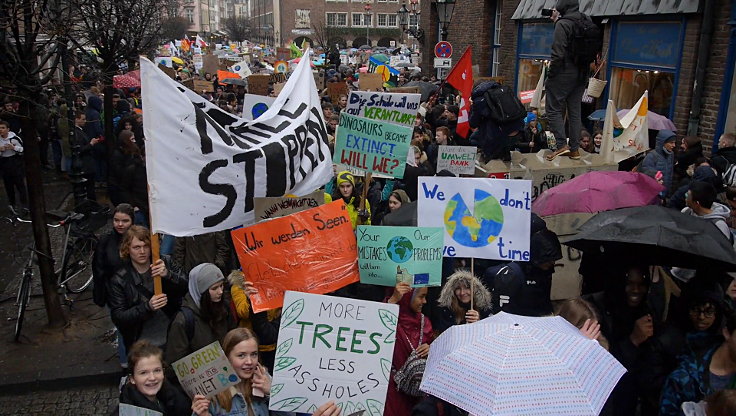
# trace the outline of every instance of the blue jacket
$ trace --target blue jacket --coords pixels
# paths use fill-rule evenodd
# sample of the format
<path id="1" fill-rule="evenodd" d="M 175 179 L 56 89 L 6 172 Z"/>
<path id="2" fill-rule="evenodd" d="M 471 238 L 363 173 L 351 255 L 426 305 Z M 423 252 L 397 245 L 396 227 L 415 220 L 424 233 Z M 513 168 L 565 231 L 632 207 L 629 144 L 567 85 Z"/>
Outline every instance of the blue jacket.
<path id="1" fill-rule="evenodd" d="M 665 189 L 662 193 L 663 196 L 667 195 L 671 189 L 673 176 L 674 164 L 674 152 L 667 152 L 664 148 L 664 144 L 667 140 L 677 136 L 671 130 L 660 130 L 656 138 L 655 150 L 648 153 L 643 162 L 642 161 L 641 172 L 650 176 L 654 177 L 659 170 L 663 175 L 663 184 Z"/>
<path id="2" fill-rule="evenodd" d="M 86 123 L 84 127 L 84 131 L 87 136 L 90 139 L 102 136 L 104 133 L 103 122 L 101 119 L 101 115 L 103 107 L 103 101 L 98 97 L 93 95 L 88 98 L 88 104 L 85 111 L 86 115 Z"/>

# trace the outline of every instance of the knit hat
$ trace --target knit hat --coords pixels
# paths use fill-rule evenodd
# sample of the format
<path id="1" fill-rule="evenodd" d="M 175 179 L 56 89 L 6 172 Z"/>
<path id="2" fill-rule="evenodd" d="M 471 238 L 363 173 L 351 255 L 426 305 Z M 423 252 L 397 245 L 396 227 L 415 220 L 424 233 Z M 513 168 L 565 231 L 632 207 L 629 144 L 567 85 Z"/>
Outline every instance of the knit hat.
<path id="1" fill-rule="evenodd" d="M 211 263 L 202 263 L 192 269 L 189 274 L 189 280 L 188 284 L 189 288 L 189 293 L 196 305 L 199 307 L 201 296 L 214 284 L 225 280 L 224 276 L 219 268 L 215 265 Z"/>
<path id="2" fill-rule="evenodd" d="M 410 200 L 407 194 L 404 190 L 400 189 L 399 189 L 392 191 L 390 195 L 395 197 L 397 199 L 403 204 L 410 202 Z"/>
<path id="3" fill-rule="evenodd" d="M 348 182 L 352 185 L 355 186 L 355 180 L 353 175 L 348 171 L 342 171 L 338 173 L 337 178 L 337 184 L 338 186 L 343 183 Z"/>

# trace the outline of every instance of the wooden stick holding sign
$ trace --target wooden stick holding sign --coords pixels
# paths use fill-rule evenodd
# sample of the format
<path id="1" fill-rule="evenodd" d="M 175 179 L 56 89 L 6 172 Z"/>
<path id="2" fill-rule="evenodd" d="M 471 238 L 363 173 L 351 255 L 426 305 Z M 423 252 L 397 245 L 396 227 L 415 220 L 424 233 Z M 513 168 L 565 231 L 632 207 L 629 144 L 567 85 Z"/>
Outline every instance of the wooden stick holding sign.
<path id="1" fill-rule="evenodd" d="M 470 278 L 470 289 L 471 295 L 470 306 L 470 310 L 474 309 L 474 279 L 473 277 L 471 280 Z M 474 272 L 474 258 L 471 257 L 470 269 L 471 273 L 472 276 L 475 277 Z"/>
<path id="2" fill-rule="evenodd" d="M 369 219 L 371 214 L 366 212 L 366 200 L 368 191 L 372 177 L 372 173 L 366 172 L 364 183 L 363 185 L 361 201 L 360 201 L 356 227 L 359 225 L 363 225 L 365 221 L 361 215 L 361 213 L 367 213 Z"/>
<path id="3" fill-rule="evenodd" d="M 155 264 L 160 258 L 160 247 L 159 238 L 158 234 L 151 232 L 150 237 L 150 242 L 151 256 L 152 264 Z M 163 293 L 161 277 L 160 275 L 153 275 L 154 291 L 154 295 L 158 295 Z M 150 187 L 148 187 L 148 192 L 149 206 L 151 206 L 150 195 Z M 151 211 L 149 208 L 149 224 L 153 224 L 151 220 Z"/>

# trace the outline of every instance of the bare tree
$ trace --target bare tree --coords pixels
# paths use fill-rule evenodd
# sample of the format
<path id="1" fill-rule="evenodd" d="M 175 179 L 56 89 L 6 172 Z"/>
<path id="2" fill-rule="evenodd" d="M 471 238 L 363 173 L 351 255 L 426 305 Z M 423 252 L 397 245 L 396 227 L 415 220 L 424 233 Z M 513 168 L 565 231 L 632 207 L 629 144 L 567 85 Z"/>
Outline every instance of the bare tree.
<path id="1" fill-rule="evenodd" d="M 243 16 L 237 16 L 233 17 L 229 17 L 220 21 L 224 31 L 228 36 L 229 39 L 235 41 L 243 41 L 249 38 L 254 31 L 253 28 L 253 22 L 249 19 Z"/>
<path id="2" fill-rule="evenodd" d="M 334 47 L 334 45 L 329 45 L 329 41 L 334 37 L 334 28 L 328 25 L 323 21 L 312 22 L 312 27 L 314 34 L 313 38 L 317 45 L 325 49 L 325 50 L 330 47 Z"/>
<path id="3" fill-rule="evenodd" d="M 70 38 L 80 50 L 86 52 L 94 47 L 99 59 L 104 91 L 104 136 L 112 139 L 105 141 L 110 151 L 116 142 L 113 132 L 112 79 L 123 62 L 128 62 L 128 67 L 132 69 L 140 56 L 152 53 L 162 42 L 162 23 L 167 17 L 175 15 L 178 11 L 177 0 L 167 0 L 163 2 L 156 0 L 70 0 L 74 14 L 77 18 L 75 35 Z"/>
<path id="4" fill-rule="evenodd" d="M 176 16 L 172 16 L 165 19 L 161 22 L 161 38 L 164 40 L 183 39 L 190 25 L 189 20 L 184 17 Z"/>
<path id="5" fill-rule="evenodd" d="M 16 89 L 16 98 L 20 103 L 19 114 L 21 118 L 21 135 L 24 140 L 24 162 L 29 201 L 29 206 L 36 251 L 38 252 L 38 260 L 48 324 L 53 328 L 64 326 L 66 322 L 57 290 L 50 242 L 47 228 L 45 224 L 45 201 L 42 184 L 39 145 L 37 139 L 37 126 L 41 126 L 44 121 L 36 118 L 48 110 L 44 105 L 43 86 L 52 79 L 60 59 L 58 49 L 57 36 L 67 30 L 69 22 L 60 18 L 60 4 L 53 0 L 3 0 L 0 5 L 0 79 Z"/>

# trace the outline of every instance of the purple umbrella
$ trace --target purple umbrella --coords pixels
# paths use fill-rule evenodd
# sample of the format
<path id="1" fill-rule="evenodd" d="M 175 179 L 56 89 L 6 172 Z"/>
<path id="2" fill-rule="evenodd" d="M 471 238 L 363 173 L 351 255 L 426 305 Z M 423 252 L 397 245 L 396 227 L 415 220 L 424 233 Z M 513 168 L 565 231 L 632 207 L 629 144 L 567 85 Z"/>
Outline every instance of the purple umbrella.
<path id="1" fill-rule="evenodd" d="M 670 130 L 674 132 L 677 130 L 674 124 L 671 120 L 664 116 L 654 112 L 648 110 L 647 117 L 648 125 L 648 129 L 655 130 Z M 621 118 L 625 116 L 630 110 L 628 109 L 622 109 L 617 112 L 618 117 Z"/>
<path id="2" fill-rule="evenodd" d="M 657 195 L 665 188 L 653 178 L 642 173 L 617 171 L 591 171 L 545 191 L 533 202 L 532 210 L 540 216 L 544 216 L 568 213 L 578 213 L 582 212 L 593 213 L 621 208 L 650 205 L 657 201 Z"/>

